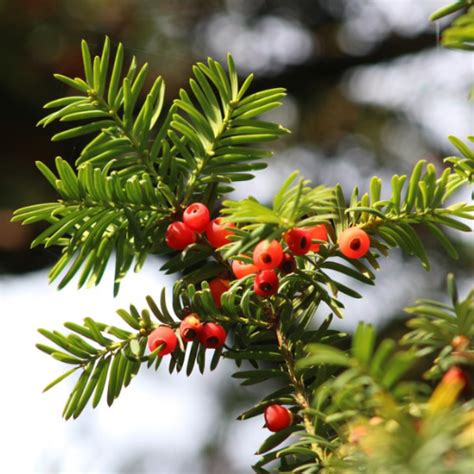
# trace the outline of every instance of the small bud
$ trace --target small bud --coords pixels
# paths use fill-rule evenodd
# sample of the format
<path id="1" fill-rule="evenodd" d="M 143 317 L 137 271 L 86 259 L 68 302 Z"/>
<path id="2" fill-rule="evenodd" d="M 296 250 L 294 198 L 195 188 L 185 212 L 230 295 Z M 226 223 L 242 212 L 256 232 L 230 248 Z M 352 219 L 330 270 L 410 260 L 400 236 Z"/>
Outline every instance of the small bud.
<path id="1" fill-rule="evenodd" d="M 451 344 L 454 350 L 459 351 L 464 351 L 468 348 L 470 343 L 470 339 L 467 337 L 463 335 L 458 335 L 452 339 Z"/>
<path id="2" fill-rule="evenodd" d="M 191 313 L 183 319 L 180 325 L 179 329 L 181 338 L 186 342 L 190 342 L 198 339 L 202 329 L 202 324 L 197 313 Z"/>

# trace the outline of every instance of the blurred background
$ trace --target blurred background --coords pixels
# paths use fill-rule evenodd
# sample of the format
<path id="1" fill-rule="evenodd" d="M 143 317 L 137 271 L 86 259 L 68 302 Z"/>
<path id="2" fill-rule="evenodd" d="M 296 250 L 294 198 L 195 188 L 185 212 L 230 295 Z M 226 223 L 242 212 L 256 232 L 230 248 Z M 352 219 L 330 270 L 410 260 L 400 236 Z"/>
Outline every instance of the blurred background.
<path id="1" fill-rule="evenodd" d="M 79 420 L 65 423 L 59 415 L 72 383 L 66 381 L 45 396 L 40 389 L 64 369 L 34 348 L 37 326 L 59 329 L 63 321 L 91 316 L 103 321 L 113 320 L 114 309 L 133 303 L 143 308 L 145 294 L 157 295 L 163 285 L 170 287 L 172 280 L 159 275 L 160 262 L 150 258 L 142 273 L 126 278 L 119 296 L 113 300 L 111 272 L 100 288 L 77 290 L 73 286 L 60 292 L 47 284 L 48 267 L 56 260 L 55 250 L 29 249 L 30 241 L 39 228 L 10 225 L 11 211 L 20 206 L 56 199 L 33 164 L 36 159 L 50 164 L 57 154 L 73 162 L 78 152 L 73 141 L 51 144 L 52 129 L 34 128 L 43 113 L 41 105 L 68 92 L 51 74 L 81 75 L 80 39 L 85 38 L 97 52 L 107 33 L 114 44 L 123 41 L 128 55 L 150 63 L 152 76 L 160 74 L 166 80 L 168 105 L 181 87 L 186 87 L 193 63 L 209 56 L 222 60 L 231 51 L 242 76 L 254 71 L 253 90 L 283 86 L 289 90 L 283 107 L 267 116 L 291 129 L 292 134 L 272 146 L 276 153 L 268 169 L 251 182 L 236 189 L 233 199 L 251 195 L 268 202 L 286 175 L 297 168 L 316 184 L 334 185 L 339 181 L 348 192 L 356 184 L 364 192 L 372 175 L 383 177 L 388 187 L 391 174 L 409 172 L 416 160 L 425 159 L 442 169 L 442 158 L 456 153 L 446 137 L 451 134 L 463 139 L 473 131 L 474 112 L 467 93 L 474 78 L 474 55 L 439 48 L 437 38 L 447 21 L 430 25 L 428 15 L 447 1 L 443 0 L 149 0 L 0 0 L 0 102 L 1 106 L 0 197 L 0 311 L 3 333 L 0 357 L 2 388 L 0 395 L 0 433 L 6 441 L 0 460 L 0 472 L 95 473 L 237 474 L 250 472 L 255 450 L 266 435 L 261 418 L 237 423 L 234 417 L 257 400 L 262 388 L 241 387 L 231 378 L 232 364 L 223 362 L 214 373 L 189 377 L 142 371 L 111 409 L 101 405 L 94 411 L 87 409 Z M 453 233 L 452 238 L 462 257 L 456 262 L 448 259 L 429 235 L 425 235 L 433 268 L 427 274 L 416 261 L 396 253 L 382 264 L 376 288 L 355 288 L 364 294 L 364 300 L 346 300 L 346 318 L 337 325 L 349 332 L 360 319 L 378 324 L 383 335 L 397 335 L 402 323 L 402 308 L 421 296 L 443 298 L 445 276 L 448 271 L 456 273 L 462 294 L 472 282 L 474 251 L 470 236 Z M 455 197 L 455 201 L 471 199 L 468 191 Z"/>

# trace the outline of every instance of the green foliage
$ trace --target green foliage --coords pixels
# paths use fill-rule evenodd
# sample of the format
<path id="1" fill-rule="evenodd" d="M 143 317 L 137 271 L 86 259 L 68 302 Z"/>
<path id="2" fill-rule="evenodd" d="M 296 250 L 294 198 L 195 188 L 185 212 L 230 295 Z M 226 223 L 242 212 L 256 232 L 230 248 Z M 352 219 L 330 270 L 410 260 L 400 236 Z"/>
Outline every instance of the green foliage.
<path id="1" fill-rule="evenodd" d="M 440 19 L 446 16 L 459 11 L 467 7 L 472 4 L 472 0 L 458 0 L 450 4 L 442 7 L 437 10 L 431 14 L 430 19 L 431 21 L 435 21 Z"/>
<path id="2" fill-rule="evenodd" d="M 85 78 L 70 78 L 57 73 L 56 78 L 81 94 L 57 99 L 45 105 L 47 109 L 59 109 L 40 120 L 39 125 L 46 126 L 57 120 L 63 123 L 80 122 L 53 136 L 52 140 L 57 141 L 93 135 L 79 153 L 74 168 L 61 158 L 56 159 L 57 176 L 43 163 L 36 163 L 39 169 L 59 196 L 58 202 L 30 206 L 17 210 L 13 220 L 28 224 L 43 221 L 51 224 L 32 244 L 62 247 L 62 256 L 49 275 L 52 282 L 69 265 L 68 269 L 60 284 L 61 289 L 82 269 L 78 286 L 98 284 L 112 253 L 116 255 L 114 294 L 118 292 L 121 280 L 133 264 L 138 272 L 148 254 L 170 254 L 162 243 L 166 226 L 192 201 L 214 202 L 231 189 L 230 183 L 253 178 L 252 172 L 266 167 L 262 160 L 272 154 L 255 146 L 259 143 L 273 140 L 288 132 L 283 127 L 254 118 L 260 114 L 279 106 L 285 94 L 281 87 L 246 95 L 253 76 L 249 75 L 240 87 L 232 56 L 227 57 L 228 74 L 220 64 L 209 58 L 207 65 L 200 63 L 193 67 L 194 78 L 189 81 L 192 96 L 182 89 L 164 118 L 162 114 L 165 94 L 164 80 L 158 76 L 140 106 L 139 101 L 144 92 L 148 70 L 147 63 L 140 68 L 133 57 L 127 72 L 123 72 L 123 46 L 119 44 L 112 64 L 110 42 L 106 37 L 101 55 L 92 59 L 87 43 L 82 43 Z M 98 248 L 95 244 L 97 237 L 103 237 Z"/>
<path id="3" fill-rule="evenodd" d="M 59 361 L 74 366 L 45 387 L 44 392 L 78 370 L 80 374 L 64 408 L 63 415 L 65 419 L 77 418 L 90 401 L 94 409 L 105 395 L 109 407 L 120 394 L 122 389 L 127 387 L 139 371 L 143 363 L 156 370 L 160 367 L 163 357 L 158 355 L 161 346 L 146 355 L 147 337 L 158 325 L 163 324 L 176 329 L 179 325 L 179 319 L 173 318 L 165 302 L 165 293 L 163 289 L 159 306 L 151 296 L 146 297 L 149 309 L 143 309 L 140 313 L 133 304 L 129 310 L 119 309 L 116 314 L 128 325 L 126 329 L 96 321 L 90 318 L 85 318 L 83 323 L 66 322 L 64 326 L 70 331 L 66 334 L 39 328 L 40 334 L 53 343 L 56 347 L 38 343 L 37 348 Z M 185 370 L 189 376 L 197 364 L 201 374 L 206 368 L 206 349 L 197 343 L 186 343 L 179 339 L 179 351 L 173 353 L 169 361 L 169 372 Z M 211 371 L 217 367 L 222 350 L 215 349 L 209 366 Z M 150 316 L 154 316 L 157 321 L 153 322 Z M 178 315 L 184 314 L 182 308 Z"/>
<path id="4" fill-rule="evenodd" d="M 452 303 L 448 304 L 436 301 L 423 299 L 418 300 L 414 306 L 405 309 L 409 314 L 414 315 L 407 323 L 408 327 L 412 330 L 403 336 L 402 343 L 418 348 L 420 356 L 435 352 L 437 356 L 432 367 L 426 376 L 430 378 L 437 378 L 452 365 L 474 361 L 474 352 L 469 347 L 469 341 L 474 340 L 474 290 L 470 291 L 464 300 L 458 301 L 457 292 L 453 275 L 451 273 L 448 277 L 448 286 L 450 290 Z M 466 347 L 456 348 L 456 338 L 467 341 Z M 462 341 L 460 346 L 464 346 Z"/>
<path id="5" fill-rule="evenodd" d="M 448 163 L 452 164 L 455 171 L 459 176 L 461 181 L 474 182 L 474 151 L 459 139 L 453 136 L 450 136 L 449 139 L 454 146 L 460 151 L 463 157 L 462 158 L 456 157 L 449 157 L 444 160 L 447 164 Z M 468 137 L 469 141 L 474 142 L 474 136 Z"/>
<path id="6" fill-rule="evenodd" d="M 396 351 L 396 344 L 390 339 L 383 340 L 375 349 L 375 331 L 372 326 L 360 323 L 353 336 L 350 354 L 326 344 L 310 344 L 304 349 L 308 355 L 298 361 L 297 366 L 303 370 L 309 370 L 322 365 L 341 366 L 345 368 L 339 375 L 316 390 L 314 396 L 315 403 L 320 407 L 330 396 L 331 400 L 325 410 L 325 421 L 329 423 L 343 420 L 347 417 L 352 418 L 354 414 L 367 415 L 371 413 L 377 405 L 377 397 L 389 394 L 395 398 L 402 398 L 405 394 L 405 388 L 400 380 L 413 365 L 418 357 L 415 351 Z"/>
<path id="7" fill-rule="evenodd" d="M 360 299 L 361 295 L 342 282 L 348 278 L 373 286 L 380 259 L 396 247 L 420 260 L 426 270 L 430 266 L 420 227 L 432 233 L 451 257 L 458 258 L 457 250 L 444 233 L 445 227 L 465 232 L 472 230 L 462 219 L 473 219 L 474 205 L 462 202 L 446 204 L 458 189 L 473 182 L 474 154 L 459 138 L 450 138 L 463 157 L 447 157 L 448 167 L 438 174 L 433 164 L 419 161 L 409 176 L 393 176 L 388 199 L 382 199 L 382 181 L 376 176 L 370 181 L 369 192 L 360 196 L 356 187 L 346 200 L 342 187 L 315 186 L 294 172 L 283 183 L 269 208 L 251 196 L 240 202 L 225 200 L 221 212 L 225 222 L 234 224 L 228 244 L 215 250 L 204 234 L 180 253 L 166 248 L 164 234 L 169 223 L 180 219 L 189 202 L 204 202 L 211 210 L 236 181 L 251 179 L 270 153 L 257 145 L 289 132 L 282 127 L 256 118 L 279 105 L 285 91 L 279 88 L 247 94 L 253 75 L 248 76 L 240 86 L 231 55 L 227 59 L 227 71 L 213 59 L 194 65 L 188 92 L 183 89 L 165 112 L 165 83 L 159 76 L 146 93 L 148 66 L 138 67 L 135 57 L 125 71 L 123 46 L 119 45 L 113 58 L 107 37 L 101 54 L 92 59 L 88 46 L 83 42 L 84 79 L 55 76 L 78 94 L 54 100 L 44 107 L 55 110 L 39 122 L 43 127 L 57 120 L 69 127 L 53 136 L 53 141 L 83 137 L 83 146 L 73 166 L 58 156 L 55 172 L 42 162 L 36 165 L 58 195 L 58 201 L 25 207 L 15 212 L 14 220 L 27 224 L 46 222 L 47 227 L 31 244 L 62 247 L 62 255 L 50 274 L 51 281 L 61 276 L 60 289 L 79 274 L 78 286 L 98 284 L 112 255 L 116 254 L 114 293 L 132 265 L 137 272 L 151 253 L 165 256 L 162 272 L 179 274 L 169 304 L 163 290 L 159 303 L 147 296 L 148 308 L 139 312 L 134 306 L 116 311 L 127 329 L 86 318 L 80 323 L 65 322 L 67 333 L 39 329 L 50 345 L 38 344 L 38 348 L 71 368 L 45 387 L 46 391 L 74 373 L 79 374 L 62 414 L 65 418 L 77 418 L 89 403 L 95 408 L 104 397 L 110 406 L 145 364 L 156 369 L 161 365 L 160 348 L 147 352 L 147 337 L 160 324 L 176 330 L 185 315 L 195 311 L 203 322 L 220 323 L 230 334 L 227 344 L 211 353 L 197 342 L 184 343 L 178 335 L 179 346 L 169 357 L 169 372 L 214 369 L 223 357 L 234 361 L 238 370 L 232 375 L 244 385 L 269 384 L 271 392 L 239 416 L 242 420 L 261 415 L 271 402 L 288 406 L 294 417 L 292 425 L 267 437 L 256 453 L 261 457 L 253 467 L 255 472 L 367 472 L 447 472 L 453 457 L 456 472 L 467 472 L 473 402 L 461 393 L 465 383 L 452 386 L 443 379 L 435 389 L 432 383 L 453 365 L 466 371 L 473 365 L 474 312 L 472 291 L 464 300 L 459 300 L 453 276 L 447 278 L 452 305 L 422 299 L 406 311 L 412 315 L 400 344 L 390 338 L 378 342 L 374 327 L 361 322 L 352 338 L 330 327 L 333 317 L 343 317 L 340 293 Z M 323 224 L 328 231 L 328 241 L 315 241 L 321 248 L 296 257 L 297 270 L 280 276 L 278 293 L 266 299 L 255 295 L 253 275 L 235 279 L 231 267 L 232 260 L 251 262 L 253 248 L 264 239 L 284 240 L 285 233 L 293 227 L 308 228 Z M 361 259 L 350 259 L 340 252 L 338 237 L 348 227 L 360 227 L 370 236 L 371 250 Z M 230 282 L 217 305 L 208 282 L 217 276 Z M 413 376 L 422 357 L 431 367 L 423 382 Z M 463 0 L 434 14 L 435 19 L 469 5 Z M 313 321 L 323 302 L 330 315 L 323 321 Z M 460 348 L 453 342 L 462 335 Z"/>
<path id="8" fill-rule="evenodd" d="M 474 9 L 472 6 L 463 14 L 456 18 L 450 26 L 443 31 L 442 38 L 442 43 L 444 47 L 466 50 L 470 51 L 474 50 Z M 458 7 L 456 10 L 472 5 L 472 1 L 466 0 L 468 1 L 458 2 Z"/>
<path id="9" fill-rule="evenodd" d="M 462 12 L 448 27 L 443 30 L 441 37 L 441 43 L 445 48 L 457 49 L 467 51 L 474 51 L 474 2 L 471 0 L 459 0 L 454 3 L 441 8 L 430 16 L 431 21 L 437 20 L 445 16 L 458 11 Z M 474 98 L 474 88 L 472 88 L 470 93 L 471 99 Z M 471 162 L 471 174 L 472 176 L 472 160 Z"/>
<path id="10" fill-rule="evenodd" d="M 348 428 L 349 435 L 353 440 L 350 444 L 341 446 L 336 457 L 330 458 L 327 473 L 345 473 L 368 472 L 393 474 L 401 472 L 407 473 L 466 474 L 472 470 L 472 452 L 470 438 L 472 434 L 472 414 L 460 409 L 455 409 L 447 413 L 418 417 L 402 412 L 391 414 L 391 419 L 387 420 L 380 418 L 375 424 L 369 420 L 360 419 L 358 423 Z"/>
<path id="11" fill-rule="evenodd" d="M 447 238 L 442 227 L 450 227 L 468 233 L 472 228 L 455 218 L 465 218 L 472 219 L 473 206 L 465 203 L 456 203 L 444 208 L 442 206 L 451 195 L 461 186 L 472 180 L 472 176 L 468 177 L 446 168 L 438 178 L 434 165 L 426 163 L 422 160 L 415 165 L 410 177 L 396 175 L 392 178 L 391 187 L 391 198 L 387 200 L 380 200 L 382 181 L 376 177 L 372 178 L 370 185 L 370 192 L 365 194 L 359 200 L 356 189 L 353 193 L 351 207 L 345 211 L 352 223 L 363 222 L 362 227 L 375 233 L 383 239 L 383 243 L 373 238 L 372 245 L 378 247 L 380 251 L 384 251 L 385 244 L 391 247 L 398 246 L 409 255 L 413 255 L 419 258 L 424 268 L 428 270 L 430 267 L 428 257 L 422 241 L 416 231 L 416 224 L 424 224 L 429 231 L 436 237 L 449 255 L 453 258 L 458 258 L 457 251 Z M 457 167 L 462 160 L 453 158 L 451 162 Z"/>

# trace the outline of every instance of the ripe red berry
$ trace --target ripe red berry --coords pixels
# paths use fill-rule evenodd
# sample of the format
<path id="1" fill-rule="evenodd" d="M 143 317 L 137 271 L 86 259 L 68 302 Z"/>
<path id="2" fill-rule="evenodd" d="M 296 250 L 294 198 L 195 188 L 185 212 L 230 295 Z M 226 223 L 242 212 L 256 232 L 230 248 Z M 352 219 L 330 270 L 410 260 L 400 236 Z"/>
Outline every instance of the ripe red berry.
<path id="1" fill-rule="evenodd" d="M 159 346 L 163 345 L 162 349 L 158 353 L 159 356 L 163 356 L 169 354 L 174 351 L 177 345 L 178 341 L 177 337 L 175 333 L 170 327 L 166 326 L 160 326 L 149 334 L 148 339 L 148 349 L 152 352 Z"/>
<path id="2" fill-rule="evenodd" d="M 273 432 L 277 432 L 282 430 L 290 426 L 293 422 L 293 416 L 292 412 L 285 407 L 278 404 L 273 404 L 266 407 L 264 412 L 265 424 L 268 429 Z"/>
<path id="3" fill-rule="evenodd" d="M 210 215 L 209 210 L 205 204 L 199 203 L 193 203 L 186 208 L 183 214 L 183 220 L 186 225 L 192 229 L 198 232 L 203 232 L 209 224 L 210 220 Z"/>
<path id="4" fill-rule="evenodd" d="M 308 229 L 298 228 L 293 228 L 284 234 L 284 238 L 291 252 L 296 255 L 303 255 L 309 252 L 310 248 L 312 244 L 312 239 L 310 231 Z"/>
<path id="5" fill-rule="evenodd" d="M 217 248 L 221 247 L 231 241 L 227 238 L 234 233 L 229 228 L 235 227 L 235 225 L 231 223 L 223 223 L 221 218 L 217 218 L 211 221 L 210 221 L 206 229 L 206 235 L 208 240 L 212 247 Z"/>
<path id="6" fill-rule="evenodd" d="M 263 297 L 267 297 L 277 293 L 279 284 L 278 276 L 274 270 L 263 270 L 255 277 L 254 284 L 254 290 L 257 295 Z"/>
<path id="7" fill-rule="evenodd" d="M 168 247 L 175 250 L 182 250 L 188 246 L 196 241 L 196 236 L 195 231 L 190 228 L 183 222 L 179 221 L 175 221 L 169 225 L 166 231 L 165 236 L 165 240 Z"/>
<path id="8" fill-rule="evenodd" d="M 294 256 L 289 253 L 285 252 L 283 256 L 282 262 L 280 264 L 278 268 L 282 273 L 287 274 L 293 273 L 296 269 L 297 268 L 296 263 Z"/>
<path id="9" fill-rule="evenodd" d="M 221 295 L 229 289 L 230 285 L 229 281 L 221 278 L 216 278 L 208 282 L 213 299 L 217 308 L 221 308 L 222 306 L 221 299 Z"/>
<path id="10" fill-rule="evenodd" d="M 199 337 L 199 341 L 207 348 L 218 348 L 222 346 L 225 342 L 227 334 L 224 328 L 220 324 L 209 322 L 204 324 L 200 333 Z"/>
<path id="11" fill-rule="evenodd" d="M 370 247 L 370 238 L 366 232 L 358 227 L 351 227 L 344 230 L 339 236 L 339 247 L 342 254 L 349 258 L 356 259 L 363 257 L 368 251 Z"/>
<path id="12" fill-rule="evenodd" d="M 186 342 L 191 342 L 198 338 L 203 326 L 197 314 L 196 313 L 192 313 L 187 316 L 181 321 L 179 329 L 181 338 Z"/>
<path id="13" fill-rule="evenodd" d="M 233 260 L 232 266 L 232 270 L 236 278 L 239 279 L 244 277 L 248 275 L 257 273 L 260 269 L 255 265 L 251 263 L 245 263 L 238 260 Z"/>
<path id="14" fill-rule="evenodd" d="M 463 388 L 467 383 L 467 377 L 463 370 L 456 366 L 453 366 L 445 373 L 442 379 L 444 383 L 452 385 L 454 384 L 458 385 L 459 383 Z"/>
<path id="15" fill-rule="evenodd" d="M 263 240 L 256 246 L 253 253 L 253 257 L 254 263 L 259 269 L 264 270 L 269 270 L 277 268 L 280 264 L 283 258 L 283 249 L 281 245 L 278 241 L 274 240 L 273 241 Z"/>
<path id="16" fill-rule="evenodd" d="M 311 237 L 312 240 L 316 240 L 327 241 L 328 239 L 328 235 L 326 227 L 324 224 L 319 224 L 309 229 Z M 314 252 L 318 252 L 320 249 L 320 244 L 318 243 L 313 243 L 310 248 L 310 251 Z"/>

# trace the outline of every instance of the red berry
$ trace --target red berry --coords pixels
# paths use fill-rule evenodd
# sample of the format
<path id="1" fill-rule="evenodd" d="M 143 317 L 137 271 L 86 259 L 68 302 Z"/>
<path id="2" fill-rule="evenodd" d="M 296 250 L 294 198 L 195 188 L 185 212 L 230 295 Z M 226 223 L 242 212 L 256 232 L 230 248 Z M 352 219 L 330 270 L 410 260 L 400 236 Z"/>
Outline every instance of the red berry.
<path id="1" fill-rule="evenodd" d="M 282 262 L 280 264 L 278 268 L 282 273 L 287 274 L 293 273 L 296 269 L 297 268 L 296 263 L 294 256 L 289 253 L 285 252 L 283 256 Z"/>
<path id="2" fill-rule="evenodd" d="M 152 352 L 159 346 L 163 346 L 157 355 L 162 356 L 169 354 L 174 351 L 177 345 L 178 341 L 177 337 L 175 333 L 170 327 L 166 326 L 160 326 L 149 334 L 148 339 L 148 349 Z"/>
<path id="3" fill-rule="evenodd" d="M 210 220 L 210 215 L 209 210 L 205 204 L 199 203 L 193 203 L 186 208 L 183 214 L 183 220 L 186 225 L 192 229 L 198 232 L 203 232 L 209 224 Z"/>
<path id="4" fill-rule="evenodd" d="M 245 263 L 238 260 L 233 260 L 232 266 L 232 270 L 236 278 L 240 279 L 248 275 L 257 273 L 260 269 L 255 265 L 251 263 Z"/>
<path id="5" fill-rule="evenodd" d="M 268 429 L 273 432 L 277 432 L 282 430 L 290 426 L 293 422 L 293 415 L 291 411 L 281 405 L 277 404 L 273 404 L 266 407 L 264 412 L 265 424 Z"/>
<path id="6" fill-rule="evenodd" d="M 448 384 L 452 385 L 453 384 L 459 384 L 463 386 L 464 387 L 467 383 L 467 378 L 465 373 L 459 367 L 453 366 L 445 373 L 442 379 L 442 381 Z"/>
<path id="7" fill-rule="evenodd" d="M 195 231 L 190 228 L 183 222 L 179 221 L 175 221 L 169 225 L 166 231 L 165 236 L 165 240 L 168 247 L 175 250 L 182 250 L 188 246 L 196 241 L 196 236 Z"/>
<path id="8" fill-rule="evenodd" d="M 203 326 L 197 314 L 193 313 L 184 318 L 181 322 L 179 329 L 181 338 L 186 342 L 190 342 L 198 338 Z"/>
<path id="9" fill-rule="evenodd" d="M 216 278 L 208 282 L 213 299 L 217 308 L 221 308 L 222 306 L 221 299 L 221 295 L 229 289 L 230 285 L 229 281 L 221 278 Z"/>
<path id="10" fill-rule="evenodd" d="M 265 240 L 259 243 L 255 248 L 253 254 L 253 259 L 255 264 L 259 269 L 264 270 L 269 270 L 277 268 L 281 262 L 283 258 L 283 250 L 281 244 L 275 240 L 271 241 Z"/>
<path id="11" fill-rule="evenodd" d="M 363 257 L 368 251 L 370 247 L 370 238 L 366 232 L 358 227 L 351 227 L 344 230 L 339 236 L 339 247 L 342 254 L 349 258 L 356 259 Z"/>
<path id="12" fill-rule="evenodd" d="M 222 346 L 225 342 L 227 334 L 224 328 L 220 325 L 216 323 L 208 322 L 203 325 L 201 332 L 199 336 L 199 341 L 207 348 L 217 348 Z"/>
<path id="13" fill-rule="evenodd" d="M 212 247 L 217 248 L 221 247 L 231 241 L 227 238 L 234 233 L 228 229 L 236 226 L 231 223 L 223 223 L 221 218 L 217 218 L 211 221 L 210 221 L 206 229 L 206 235 L 208 240 Z"/>
<path id="14" fill-rule="evenodd" d="M 267 297 L 277 293 L 279 284 L 278 276 L 274 270 L 263 270 L 255 277 L 254 284 L 254 290 L 257 295 L 263 297 Z"/>
<path id="15" fill-rule="evenodd" d="M 284 238 L 291 252 L 296 255 L 303 255 L 309 252 L 310 248 L 312 244 L 312 238 L 309 230 L 301 228 L 294 228 L 285 233 Z"/>
<path id="16" fill-rule="evenodd" d="M 328 235 L 326 227 L 324 224 L 319 224 L 309 229 L 311 235 L 311 239 L 325 241 L 329 240 L 328 239 Z M 320 245 L 319 243 L 315 243 L 310 246 L 310 251 L 314 252 L 318 252 L 320 249 Z"/>

